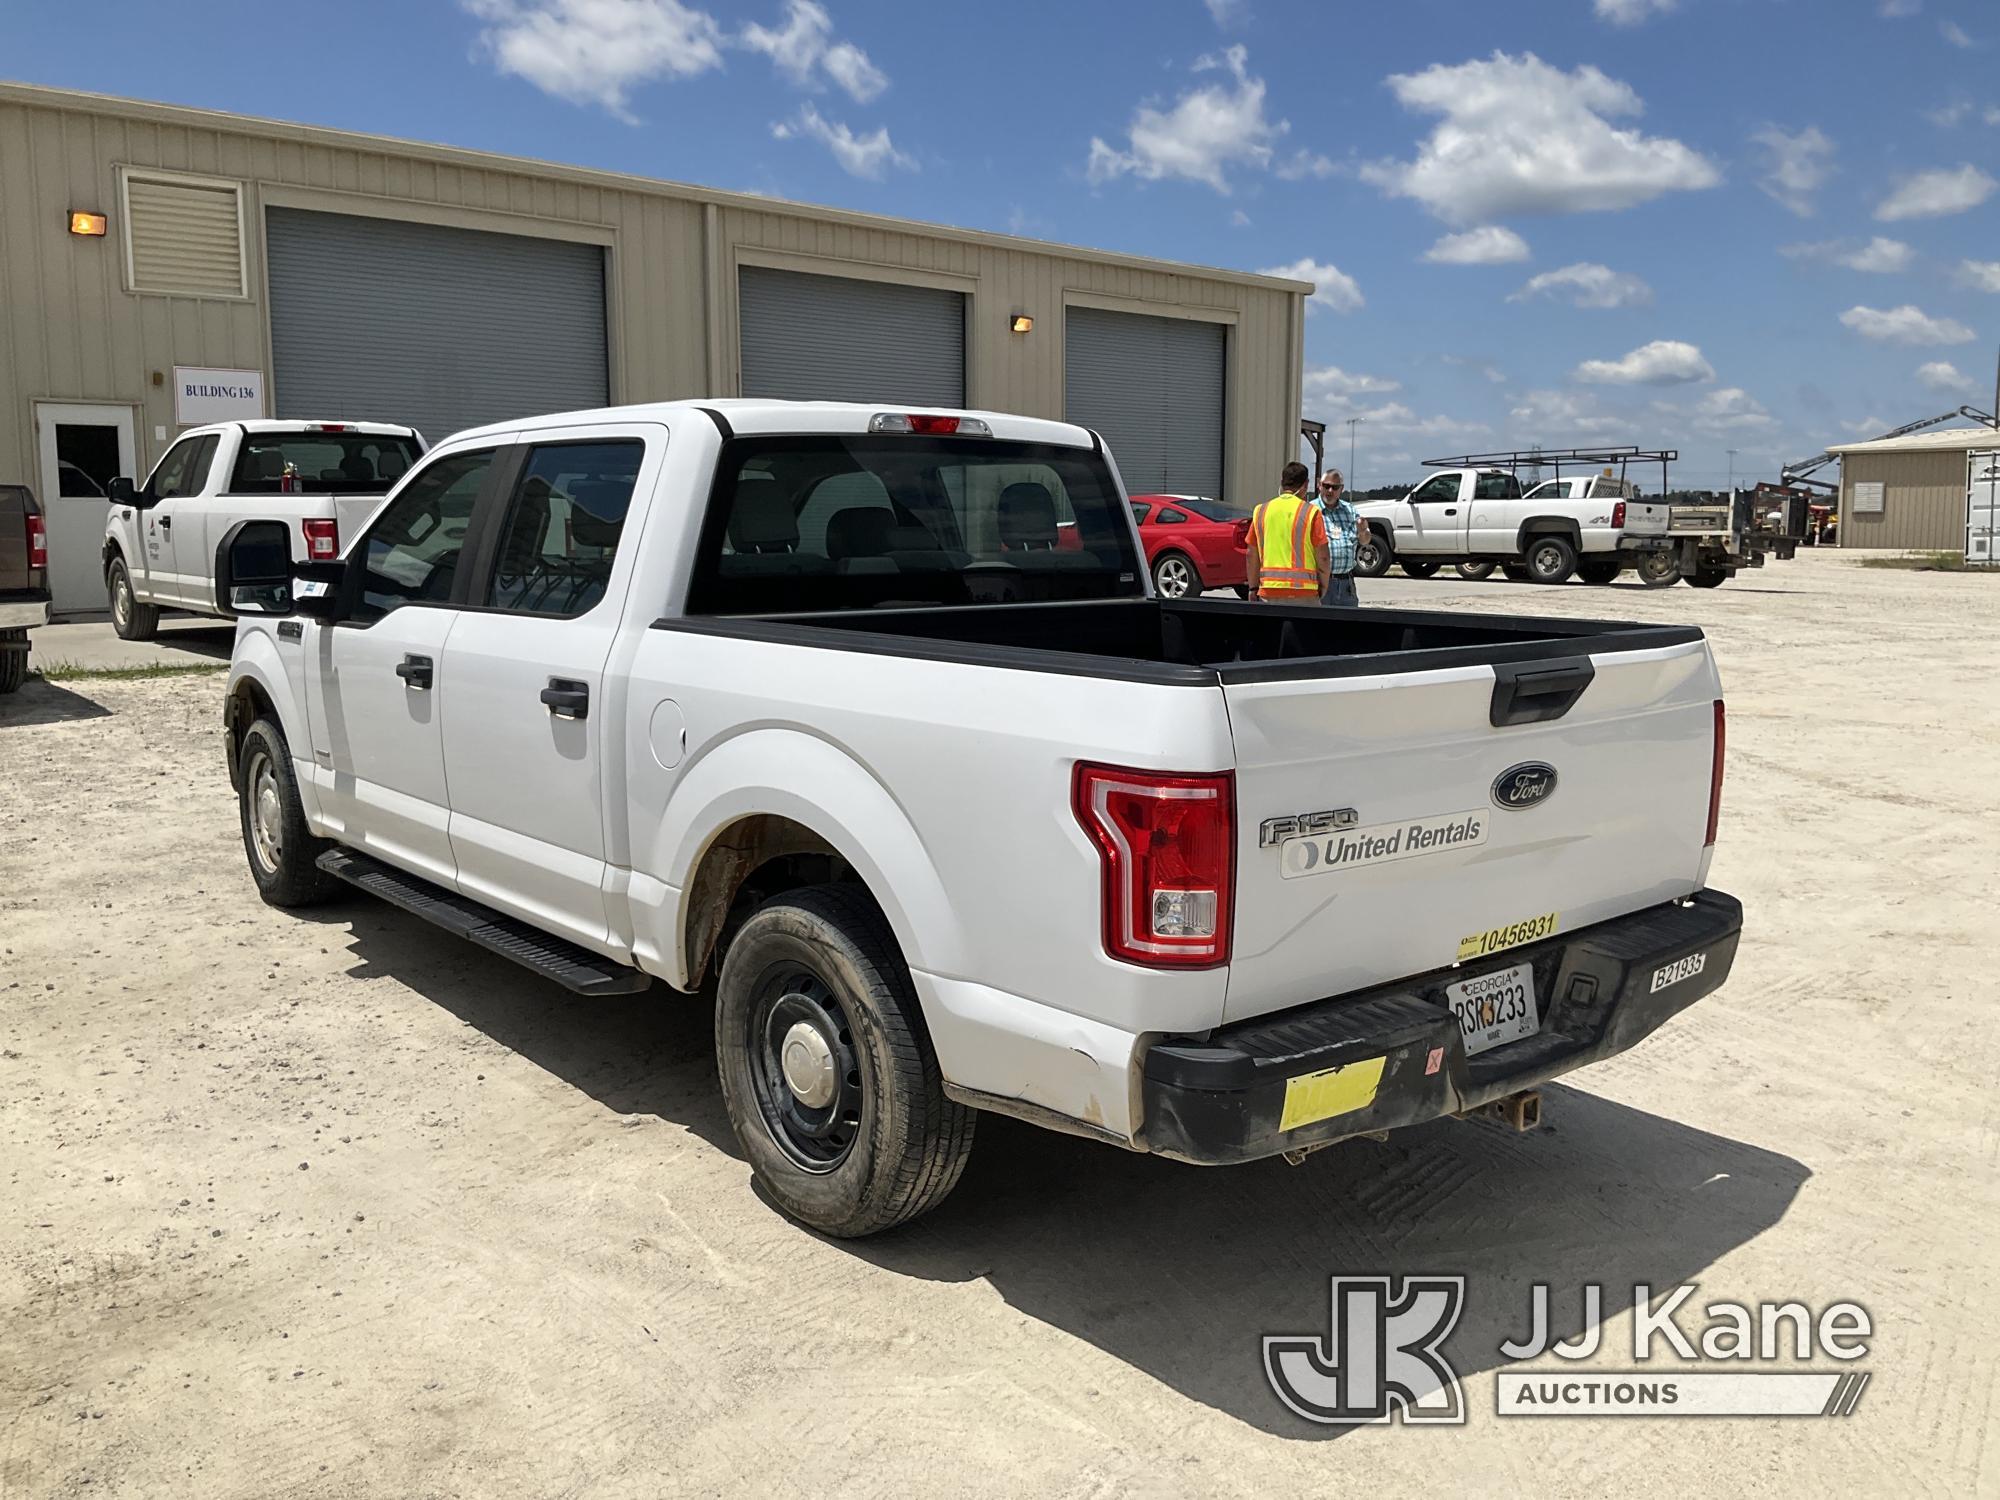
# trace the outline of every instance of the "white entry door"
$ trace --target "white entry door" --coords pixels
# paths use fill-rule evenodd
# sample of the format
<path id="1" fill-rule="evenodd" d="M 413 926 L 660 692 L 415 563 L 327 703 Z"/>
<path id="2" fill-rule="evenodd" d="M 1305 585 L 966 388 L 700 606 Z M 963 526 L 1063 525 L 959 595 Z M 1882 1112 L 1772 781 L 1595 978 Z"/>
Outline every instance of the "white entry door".
<path id="1" fill-rule="evenodd" d="M 133 410 L 127 405 L 35 403 L 39 458 L 38 491 L 45 519 L 53 614 L 105 611 L 107 604 L 101 559 L 108 509 L 107 482 L 116 475 L 137 476 Z"/>

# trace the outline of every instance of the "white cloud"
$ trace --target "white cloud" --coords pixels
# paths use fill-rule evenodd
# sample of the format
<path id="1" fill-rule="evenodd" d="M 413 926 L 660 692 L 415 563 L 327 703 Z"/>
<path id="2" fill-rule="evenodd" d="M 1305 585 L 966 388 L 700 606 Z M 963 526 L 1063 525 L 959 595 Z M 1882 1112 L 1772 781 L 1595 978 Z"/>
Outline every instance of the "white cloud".
<path id="1" fill-rule="evenodd" d="M 1892 274 L 1907 270 L 1913 262 L 1915 251 L 1905 243 L 1877 235 L 1864 246 L 1855 247 L 1841 240 L 1794 244 L 1780 247 L 1780 254 L 1788 258 L 1821 260 L 1849 269 L 1862 272 Z"/>
<path id="2" fill-rule="evenodd" d="M 781 140 L 804 138 L 816 140 L 828 147 L 841 166 L 852 175 L 879 180 L 888 166 L 916 171 L 918 164 L 914 159 L 894 147 L 886 126 L 866 135 L 857 135 L 845 124 L 825 120 L 811 103 L 806 103 L 794 121 L 774 123 L 771 128 L 774 137 Z"/>
<path id="3" fill-rule="evenodd" d="M 1919 13 L 1922 7 L 1922 0 L 1881 0 L 1877 10 L 1884 19 L 1898 19 L 1911 17 Z"/>
<path id="4" fill-rule="evenodd" d="M 484 23 L 477 42 L 501 73 L 516 75 L 547 93 L 575 104 L 598 104 L 621 120 L 635 121 L 628 102 L 632 89 L 653 80 L 689 78 L 722 66 L 723 34 L 711 15 L 670 0 L 465 0 L 465 9 Z"/>
<path id="5" fill-rule="evenodd" d="M 1518 262 L 1530 258 L 1530 248 L 1519 234 L 1503 226 L 1486 225 L 1465 232 L 1443 235 L 1422 257 L 1426 262 L 1459 265 L 1492 265 Z"/>
<path id="6" fill-rule="evenodd" d="M 1970 343 L 1976 336 L 1973 330 L 1949 318 L 1932 318 L 1914 305 L 1905 304 L 1896 308 L 1884 310 L 1858 305 L 1841 314 L 1840 322 L 1870 340 L 1910 345 Z"/>
<path id="7" fill-rule="evenodd" d="M 1336 366 L 1307 366 L 1303 380 L 1303 392 L 1308 403 L 1350 405 L 1357 396 L 1375 394 L 1389 394 L 1401 389 L 1400 383 L 1390 378 L 1358 373 L 1351 373 Z"/>
<path id="8" fill-rule="evenodd" d="M 1657 340 L 1649 343 L 1616 360 L 1587 360 L 1577 367 L 1574 378 L 1593 383 L 1646 384 L 1674 384 L 1712 380 L 1716 374 L 1697 346 L 1678 341 Z"/>
<path id="9" fill-rule="evenodd" d="M 1594 9 L 1597 16 L 1616 25 L 1629 26 L 1640 24 L 1655 13 L 1666 14 L 1675 8 L 1676 0 L 1594 0 Z"/>
<path id="10" fill-rule="evenodd" d="M 1931 391 L 1961 393 L 1970 388 L 1972 382 L 1951 363 L 1946 361 L 1933 361 L 1921 365 L 1916 372 L 1917 381 Z"/>
<path id="11" fill-rule="evenodd" d="M 1581 308 L 1612 308 L 1650 304 L 1653 299 L 1652 289 L 1643 279 L 1630 273 L 1615 272 L 1602 264 L 1583 262 L 1536 275 L 1506 299 L 1512 302 L 1526 301 L 1543 294 L 1567 296 L 1574 306 Z"/>
<path id="12" fill-rule="evenodd" d="M 1709 392 L 1696 402 L 1689 415 L 1695 426 L 1710 432 L 1733 434 L 1765 430 L 1776 425 L 1775 420 L 1762 405 L 1741 388 L 1727 387 Z"/>
<path id="13" fill-rule="evenodd" d="M 2000 126 L 2000 106 L 1990 106 L 1985 111 L 1982 118 L 1985 124 L 1992 126 Z"/>
<path id="14" fill-rule="evenodd" d="M 1452 354 L 1446 354 L 1439 357 L 1444 364 L 1469 370 L 1480 375 L 1490 382 L 1496 384 L 1505 384 L 1508 378 L 1504 371 L 1491 361 Z"/>
<path id="15" fill-rule="evenodd" d="M 1252 221 L 1249 215 L 1243 210 L 1239 208 L 1233 211 L 1230 222 L 1233 227 L 1249 227 Z"/>
<path id="16" fill-rule="evenodd" d="M 1940 35 L 1953 47 L 1961 49 L 1974 49 L 1979 45 L 1967 32 L 1954 21 L 1946 20 L 1940 22 Z"/>
<path id="17" fill-rule="evenodd" d="M 2000 185 L 1993 177 L 1968 162 L 1953 168 L 1941 168 L 1924 171 L 1904 179 L 1876 209 L 1874 216 L 1878 221 L 1890 222 L 1911 218 L 1945 216 L 1966 211 L 1982 204 Z"/>
<path id="18" fill-rule="evenodd" d="M 802 87 L 815 85 L 822 73 L 859 102 L 868 102 L 883 92 L 889 81 L 861 49 L 848 42 L 833 40 L 833 23 L 827 10 L 814 0 L 787 0 L 784 26 L 774 29 L 753 23 L 744 28 L 738 40 L 743 47 L 767 55 L 780 70 Z"/>
<path id="19" fill-rule="evenodd" d="M 1195 72 L 1225 71 L 1230 77 L 1187 90 L 1169 110 L 1142 103 L 1127 130 L 1128 149 L 1120 150 L 1093 136 L 1086 168 L 1088 180 L 1096 185 L 1127 174 L 1148 182 L 1174 178 L 1202 183 L 1220 193 L 1229 194 L 1228 168 L 1241 166 L 1263 171 L 1270 163 L 1275 142 L 1289 129 L 1287 122 L 1270 120 L 1265 113 L 1266 84 L 1247 72 L 1247 49 L 1234 44 L 1218 58 L 1209 55 L 1196 61 Z"/>
<path id="20" fill-rule="evenodd" d="M 1792 133 L 1774 125 L 1767 125 L 1750 136 L 1752 144 L 1762 149 L 1763 173 L 1758 185 L 1772 199 L 1800 217 L 1810 216 L 1814 210 L 1813 194 L 1833 173 L 1834 143 L 1814 125 Z"/>
<path id="21" fill-rule="evenodd" d="M 1474 223 L 1523 214 L 1623 209 L 1673 191 L 1708 188 L 1721 179 L 1713 163 L 1680 142 L 1612 125 L 1611 118 L 1639 115 L 1644 106 L 1632 88 L 1589 65 L 1567 73 L 1529 53 L 1516 57 L 1498 51 L 1491 57 L 1391 77 L 1387 83 L 1407 110 L 1441 117 L 1413 160 L 1372 163 L 1361 174 L 1391 194 L 1415 199 L 1448 223 Z"/>
<path id="22" fill-rule="evenodd" d="M 1259 274 L 1317 283 L 1316 291 L 1307 298 L 1308 313 L 1320 306 L 1342 314 L 1363 307 L 1365 300 L 1355 281 L 1331 263 L 1318 262 L 1308 257 L 1286 265 L 1261 268 Z"/>
<path id="23" fill-rule="evenodd" d="M 1573 437 L 1586 438 L 1622 429 L 1628 425 L 1626 420 L 1601 408 L 1593 397 L 1558 390 L 1540 389 L 1526 392 L 1508 414 L 1516 427 L 1534 440 L 1560 443 L 1562 439 Z"/>
<path id="24" fill-rule="evenodd" d="M 1961 261 L 1958 276 L 1962 283 L 1974 289 L 2000 294 L 2000 261 L 1976 261 L 1968 259 Z"/>
<path id="25" fill-rule="evenodd" d="M 1490 432 L 1490 427 L 1483 423 L 1458 419 L 1443 414 L 1420 416 L 1404 403 L 1390 402 L 1378 406 L 1347 413 L 1363 418 L 1364 430 L 1371 428 L 1379 434 L 1428 437 L 1473 436 Z"/>
<path id="26" fill-rule="evenodd" d="M 1277 164 L 1273 169 L 1275 175 L 1284 180 L 1295 181 L 1311 178 L 1323 179 L 1334 175 L 1339 169 L 1335 162 L 1321 154 L 1302 149 Z"/>
<path id="27" fill-rule="evenodd" d="M 1247 0 L 1204 0 L 1205 5 L 1215 24 L 1220 28 L 1229 29 L 1239 24 L 1247 13 Z"/>
<path id="28" fill-rule="evenodd" d="M 1947 104 L 1923 111 L 1923 117 L 1935 126 L 1945 129 L 1954 128 L 1964 122 L 1975 108 L 1969 100 L 1959 99 Z"/>
<path id="29" fill-rule="evenodd" d="M 1840 424 L 1848 434 L 1860 437 L 1873 437 L 1887 430 L 1890 424 L 1872 415 L 1853 421 L 1845 421 Z"/>

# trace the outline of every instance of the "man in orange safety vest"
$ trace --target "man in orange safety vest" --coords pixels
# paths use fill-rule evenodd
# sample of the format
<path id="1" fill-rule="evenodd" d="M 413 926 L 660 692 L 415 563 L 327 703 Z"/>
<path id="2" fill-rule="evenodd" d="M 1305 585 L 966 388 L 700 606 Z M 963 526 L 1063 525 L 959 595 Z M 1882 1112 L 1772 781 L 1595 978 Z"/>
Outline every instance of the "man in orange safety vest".
<path id="1" fill-rule="evenodd" d="M 1305 496 L 1311 475 L 1303 464 L 1293 460 L 1281 472 L 1282 493 L 1256 508 L 1253 514 L 1247 553 L 1247 583 L 1255 598 L 1276 602 L 1317 603 L 1327 588 L 1330 572 L 1326 524 L 1322 511 Z"/>

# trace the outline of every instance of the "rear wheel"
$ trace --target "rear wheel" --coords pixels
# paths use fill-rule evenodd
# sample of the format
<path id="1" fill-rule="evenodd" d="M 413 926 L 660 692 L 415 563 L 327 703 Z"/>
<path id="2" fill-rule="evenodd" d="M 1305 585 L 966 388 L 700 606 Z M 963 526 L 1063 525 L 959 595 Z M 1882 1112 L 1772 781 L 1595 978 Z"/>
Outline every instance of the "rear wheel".
<path id="1" fill-rule="evenodd" d="M 1565 538 L 1544 535 L 1530 541 L 1527 551 L 1527 566 L 1531 581 L 1542 584 L 1560 584 L 1567 581 L 1576 570 L 1577 552 Z"/>
<path id="2" fill-rule="evenodd" d="M 958 1181 L 970 1152 L 976 1112 L 948 1098 L 908 972 L 885 921 L 864 890 L 830 884 L 789 893 L 760 908 L 733 937 L 720 972 L 715 1021 L 720 1082 L 731 1125 L 762 1187 L 785 1213 L 822 1232 L 842 1238 L 869 1235 L 916 1217 L 941 1203 Z"/>
<path id="3" fill-rule="evenodd" d="M 272 719 L 260 718 L 246 731 L 238 753 L 238 785 L 241 828 L 250 872 L 265 902 L 281 907 L 304 907 L 325 900 L 339 885 L 338 880 L 319 869 L 316 860 L 331 844 L 312 835 L 304 815 L 283 731 Z"/>
<path id="4" fill-rule="evenodd" d="M 1191 560 L 1182 553 L 1169 551 L 1161 554 L 1154 564 L 1152 572 L 1157 593 L 1166 598 L 1177 599 L 1201 593 L 1201 586 L 1198 574 Z"/>
<path id="5" fill-rule="evenodd" d="M 159 620 L 159 608 L 136 601 L 126 564 L 122 556 L 115 556 L 107 567 L 106 580 L 110 609 L 115 632 L 120 639 L 145 642 L 154 638 Z"/>
<path id="6" fill-rule="evenodd" d="M 1483 562 L 1464 562 L 1456 565 L 1456 570 L 1459 576 L 1468 581 L 1483 581 L 1495 571 L 1495 563 Z"/>
<path id="7" fill-rule="evenodd" d="M 1506 563 L 1501 565 L 1501 570 L 1504 576 L 1511 581 L 1520 582 L 1529 581 L 1531 575 L 1528 568 L 1524 565 L 1515 563 Z"/>
<path id="8" fill-rule="evenodd" d="M 1429 579 L 1439 572 L 1442 565 L 1436 561 L 1411 559 L 1403 559 L 1399 565 L 1405 574 L 1414 579 Z"/>
<path id="9" fill-rule="evenodd" d="M 1644 585 L 1650 588 L 1669 586 L 1680 579 L 1679 563 L 1674 551 L 1663 549 L 1645 552 L 1633 571 Z"/>
<path id="10" fill-rule="evenodd" d="M 0 694 L 14 693 L 25 679 L 28 656 L 28 634 L 25 628 L 0 630 Z"/>
<path id="11" fill-rule="evenodd" d="M 1718 568 L 1698 567 L 1694 574 L 1687 579 L 1690 585 L 1697 588 L 1710 589 L 1720 586 L 1730 575 L 1726 570 Z"/>
<path id="12" fill-rule="evenodd" d="M 1386 574 L 1394 557 L 1393 543 L 1385 539 L 1376 539 L 1379 534 L 1371 528 L 1371 539 L 1358 545 L 1354 570 L 1356 577 L 1379 578 Z"/>
<path id="13" fill-rule="evenodd" d="M 1621 565 L 1614 560 L 1593 560 L 1582 560 L 1577 566 L 1577 574 L 1585 584 L 1600 585 L 1612 583 L 1623 570 Z"/>

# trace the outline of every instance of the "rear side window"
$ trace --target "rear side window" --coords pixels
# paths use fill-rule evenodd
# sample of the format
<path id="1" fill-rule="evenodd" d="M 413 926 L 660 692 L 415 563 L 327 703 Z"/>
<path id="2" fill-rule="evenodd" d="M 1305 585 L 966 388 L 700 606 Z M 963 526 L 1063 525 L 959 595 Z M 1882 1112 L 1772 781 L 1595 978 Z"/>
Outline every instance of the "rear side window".
<path id="1" fill-rule="evenodd" d="M 739 437 L 725 445 L 690 584 L 691 614 L 794 613 L 900 605 L 1027 602 L 1143 595 L 1130 514 L 1102 457 L 1090 449 L 938 436 L 827 436 Z"/>
<path id="2" fill-rule="evenodd" d="M 515 612 L 564 617 L 578 616 L 596 605 L 605 594 L 644 449 L 643 441 L 631 440 L 536 445 L 530 449 L 507 510 L 494 572 L 485 601 L 490 607 Z"/>
<path id="3" fill-rule="evenodd" d="M 228 487 L 231 494 L 356 494 L 387 493 L 414 465 L 419 455 L 414 438 L 397 435 L 303 431 L 295 433 L 263 432 L 246 434 Z"/>
<path id="4" fill-rule="evenodd" d="M 425 468 L 377 515 L 357 553 L 363 569 L 358 618 L 369 621 L 407 604 L 448 604 L 473 510 L 495 457 L 493 449 L 448 455 Z"/>

